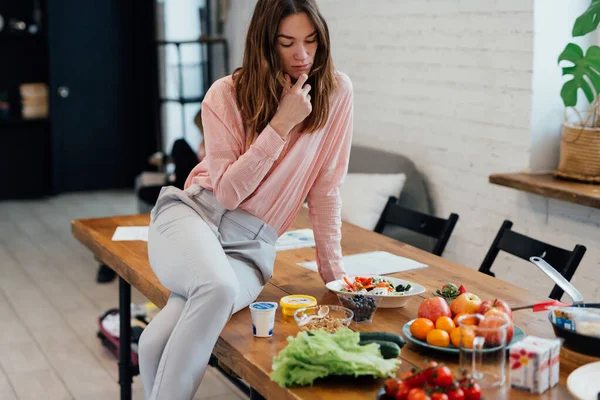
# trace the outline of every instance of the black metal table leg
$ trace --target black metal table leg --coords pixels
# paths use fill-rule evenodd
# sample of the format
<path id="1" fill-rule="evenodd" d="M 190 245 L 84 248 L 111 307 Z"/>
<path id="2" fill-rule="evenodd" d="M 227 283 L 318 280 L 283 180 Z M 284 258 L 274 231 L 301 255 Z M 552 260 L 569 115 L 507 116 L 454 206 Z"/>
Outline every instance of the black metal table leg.
<path id="1" fill-rule="evenodd" d="M 119 348 L 119 382 L 121 390 L 121 400 L 132 400 L 132 379 L 131 348 L 131 288 L 129 283 L 119 276 L 119 309 L 120 325 Z"/>

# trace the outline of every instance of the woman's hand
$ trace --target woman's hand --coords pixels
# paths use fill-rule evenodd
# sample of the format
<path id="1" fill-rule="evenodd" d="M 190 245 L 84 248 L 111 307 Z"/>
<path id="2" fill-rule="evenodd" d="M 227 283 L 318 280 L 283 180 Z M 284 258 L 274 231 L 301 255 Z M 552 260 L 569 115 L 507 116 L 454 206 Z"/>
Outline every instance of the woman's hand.
<path id="1" fill-rule="evenodd" d="M 311 89 L 311 85 L 305 83 L 309 77 L 305 74 L 302 74 L 294 85 L 291 84 L 291 78 L 287 74 L 286 78 L 289 87 L 284 88 L 277 112 L 270 123 L 271 127 L 282 137 L 287 136 L 292 129 L 306 118 L 312 111 L 311 97 L 309 93 Z"/>

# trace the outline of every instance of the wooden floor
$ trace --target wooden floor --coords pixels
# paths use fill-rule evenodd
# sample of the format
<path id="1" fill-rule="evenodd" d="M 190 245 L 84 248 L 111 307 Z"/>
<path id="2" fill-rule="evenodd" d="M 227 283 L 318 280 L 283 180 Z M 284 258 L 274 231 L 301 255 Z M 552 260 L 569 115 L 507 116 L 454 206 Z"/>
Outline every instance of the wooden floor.
<path id="1" fill-rule="evenodd" d="M 119 398 L 117 360 L 102 347 L 96 336 L 98 316 L 105 310 L 118 306 L 118 287 L 116 282 L 100 285 L 95 282 L 97 266 L 90 252 L 70 235 L 70 219 L 137 213 L 134 194 L 128 190 L 104 192 L 68 194 L 41 200 L 0 202 L 0 399 L 69 399 L 94 400 Z M 209 369 L 195 399 L 235 400 L 244 398 L 243 394 L 216 371 Z M 134 399 L 144 399 L 140 376 L 134 378 Z M 132 302 L 141 304 L 147 301 L 139 292 L 132 290 Z"/>

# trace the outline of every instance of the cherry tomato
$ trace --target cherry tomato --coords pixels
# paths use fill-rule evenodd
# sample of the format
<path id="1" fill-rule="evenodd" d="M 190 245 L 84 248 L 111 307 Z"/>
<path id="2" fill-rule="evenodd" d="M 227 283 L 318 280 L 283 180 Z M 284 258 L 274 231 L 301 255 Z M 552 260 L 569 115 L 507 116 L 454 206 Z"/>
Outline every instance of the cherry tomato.
<path id="1" fill-rule="evenodd" d="M 404 382 L 399 382 L 398 385 L 397 390 L 395 394 L 395 400 L 406 400 L 409 392 L 410 392 L 411 388 Z"/>
<path id="2" fill-rule="evenodd" d="M 413 369 L 413 370 L 402 375 L 401 378 L 409 387 L 414 388 L 422 386 L 426 383 L 425 375 L 422 371 L 417 369 Z"/>
<path id="3" fill-rule="evenodd" d="M 398 379 L 393 378 L 389 378 L 385 381 L 384 385 L 386 393 L 389 396 L 394 396 L 397 390 L 399 383 Z"/>
<path id="4" fill-rule="evenodd" d="M 476 382 L 474 380 L 471 376 L 466 369 L 461 371 L 461 376 L 459 379 L 460 386 L 463 387 L 467 386 Z"/>
<path id="5" fill-rule="evenodd" d="M 446 393 L 448 397 L 448 400 L 465 400 L 465 395 L 463 389 L 457 386 L 447 389 Z"/>
<path id="6" fill-rule="evenodd" d="M 433 384 L 433 374 L 438 364 L 434 361 L 430 361 L 432 362 L 429 362 L 428 366 L 423 372 L 427 382 L 430 384 Z"/>
<path id="7" fill-rule="evenodd" d="M 463 388 L 463 389 L 465 396 L 465 400 L 480 400 L 482 395 L 481 390 L 478 384 L 477 383 L 473 383 Z"/>
<path id="8" fill-rule="evenodd" d="M 418 388 L 414 388 L 412 389 L 411 389 L 408 395 L 407 400 L 431 400 L 431 398 L 427 395 L 423 389 Z"/>
<path id="9" fill-rule="evenodd" d="M 451 370 L 446 366 L 439 366 L 432 372 L 433 383 L 435 386 L 439 386 L 446 387 L 451 386 L 454 381 L 453 375 Z"/>
<path id="10" fill-rule="evenodd" d="M 431 394 L 431 400 L 449 400 L 449 398 L 447 395 L 447 394 L 439 392 L 435 392 Z"/>

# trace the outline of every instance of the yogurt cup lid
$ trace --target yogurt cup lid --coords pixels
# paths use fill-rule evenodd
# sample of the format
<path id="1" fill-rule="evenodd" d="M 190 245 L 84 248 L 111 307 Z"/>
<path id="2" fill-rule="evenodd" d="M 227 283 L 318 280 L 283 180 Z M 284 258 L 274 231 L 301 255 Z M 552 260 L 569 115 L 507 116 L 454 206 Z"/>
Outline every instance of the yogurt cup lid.
<path id="1" fill-rule="evenodd" d="M 251 310 L 256 311 L 268 311 L 273 310 L 277 308 L 277 303 L 273 302 L 255 302 L 257 303 L 253 303 L 249 306 Z"/>
<path id="2" fill-rule="evenodd" d="M 315 305 L 317 304 L 317 300 L 313 296 L 303 295 L 291 295 L 283 297 L 280 301 L 281 307 L 294 308 L 300 308 Z"/>

